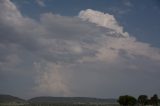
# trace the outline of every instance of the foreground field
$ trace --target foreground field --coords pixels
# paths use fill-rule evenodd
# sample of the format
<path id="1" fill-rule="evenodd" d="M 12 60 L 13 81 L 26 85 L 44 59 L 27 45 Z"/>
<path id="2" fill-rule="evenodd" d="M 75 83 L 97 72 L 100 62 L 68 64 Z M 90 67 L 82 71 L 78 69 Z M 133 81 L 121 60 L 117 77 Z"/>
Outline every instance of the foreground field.
<path id="1" fill-rule="evenodd" d="M 80 103 L 78 104 L 63 104 L 65 103 L 61 104 L 63 103 L 48 104 L 15 104 L 11 103 L 13 104 L 9 103 L 11 104 L 0 104 L 0 106 L 121 106 L 118 104 L 94 104 L 96 103 L 92 104 L 91 103 L 85 104 Z"/>

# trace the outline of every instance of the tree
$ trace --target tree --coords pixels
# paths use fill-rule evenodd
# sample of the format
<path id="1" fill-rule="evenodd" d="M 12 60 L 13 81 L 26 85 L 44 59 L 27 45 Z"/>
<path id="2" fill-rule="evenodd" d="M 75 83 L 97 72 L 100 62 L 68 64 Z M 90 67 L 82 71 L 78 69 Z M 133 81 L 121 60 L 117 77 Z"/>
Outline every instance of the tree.
<path id="1" fill-rule="evenodd" d="M 120 96 L 118 100 L 119 104 L 125 106 L 134 106 L 137 102 L 137 101 L 134 97 L 127 95 L 123 95 L 125 96 Z"/>
<path id="2" fill-rule="evenodd" d="M 157 106 L 158 106 L 158 95 L 154 94 L 156 95 L 153 95 L 153 98 L 152 96 L 150 100 L 152 105 Z"/>
<path id="3" fill-rule="evenodd" d="M 140 95 L 138 98 L 138 103 L 142 105 L 142 106 L 146 105 L 148 101 L 148 97 L 145 95 Z"/>

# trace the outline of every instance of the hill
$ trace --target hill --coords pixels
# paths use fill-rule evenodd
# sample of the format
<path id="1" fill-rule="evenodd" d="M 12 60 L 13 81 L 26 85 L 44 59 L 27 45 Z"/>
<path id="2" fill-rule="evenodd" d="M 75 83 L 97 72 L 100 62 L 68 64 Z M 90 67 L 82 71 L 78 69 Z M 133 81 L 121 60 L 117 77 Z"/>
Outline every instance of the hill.
<path id="1" fill-rule="evenodd" d="M 113 104 L 117 103 L 117 100 L 115 99 L 103 99 L 97 98 L 81 97 L 46 97 L 48 96 L 37 97 L 27 100 L 22 99 L 14 96 L 8 95 L 0 95 L 0 104 L 7 103 L 18 103 L 22 104 L 26 103 L 33 104 L 31 103 L 36 104 L 41 104 L 46 103 L 44 104 L 48 103 L 46 104 L 51 103 L 51 104 L 62 103 L 77 104 L 82 103 L 86 104 L 87 103 L 100 103 L 109 104 Z"/>
<path id="2" fill-rule="evenodd" d="M 22 103 L 26 102 L 26 101 L 20 98 L 14 96 L 8 95 L 0 95 L 0 103 L 12 103 L 10 102 L 18 103 Z"/>
<path id="3" fill-rule="evenodd" d="M 29 100 L 27 100 L 31 103 L 107 103 L 112 104 L 117 103 L 117 100 L 115 99 L 102 99 L 96 98 L 82 97 L 36 97 L 34 98 L 33 98 Z"/>

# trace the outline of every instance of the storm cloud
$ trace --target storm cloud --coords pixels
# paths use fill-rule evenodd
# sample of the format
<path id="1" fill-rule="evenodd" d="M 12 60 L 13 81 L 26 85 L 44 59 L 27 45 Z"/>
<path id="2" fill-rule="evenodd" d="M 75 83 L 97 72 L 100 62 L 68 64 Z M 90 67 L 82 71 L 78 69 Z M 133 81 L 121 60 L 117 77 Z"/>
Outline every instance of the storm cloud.
<path id="1" fill-rule="evenodd" d="M 72 17 L 59 15 L 51 13 L 45 13 L 40 15 L 39 20 L 36 20 L 22 15 L 15 5 L 9 0 L 1 0 L 0 3 L 0 77 L 0 93 L 9 93 L 24 97 L 28 97 L 41 95 L 64 96 L 83 96 L 106 97 L 116 97 L 122 94 L 129 94 L 136 95 L 145 93 L 149 94 L 155 93 L 159 93 L 160 85 L 153 82 L 159 82 L 160 80 L 159 76 L 160 60 L 160 48 L 152 47 L 150 44 L 138 41 L 134 36 L 129 35 L 119 23 L 113 15 L 90 9 L 80 11 L 79 15 Z"/>

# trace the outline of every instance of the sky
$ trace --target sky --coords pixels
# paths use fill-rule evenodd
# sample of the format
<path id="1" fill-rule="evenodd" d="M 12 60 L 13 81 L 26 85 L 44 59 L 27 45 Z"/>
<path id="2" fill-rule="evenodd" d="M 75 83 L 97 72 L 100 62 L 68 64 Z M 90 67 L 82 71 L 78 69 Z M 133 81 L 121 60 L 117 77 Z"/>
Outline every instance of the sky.
<path id="1" fill-rule="evenodd" d="M 144 94 L 151 96 L 154 94 L 160 94 L 160 86 L 158 83 L 160 80 L 159 74 L 160 74 L 160 26 L 160 4 L 159 0 L 78 0 L 16 0 L 0 0 L 0 94 L 9 94 L 27 99 L 32 97 L 41 96 L 76 97 L 87 97 L 110 98 L 117 98 L 121 95 L 131 95 L 136 97 L 139 95 Z"/>

